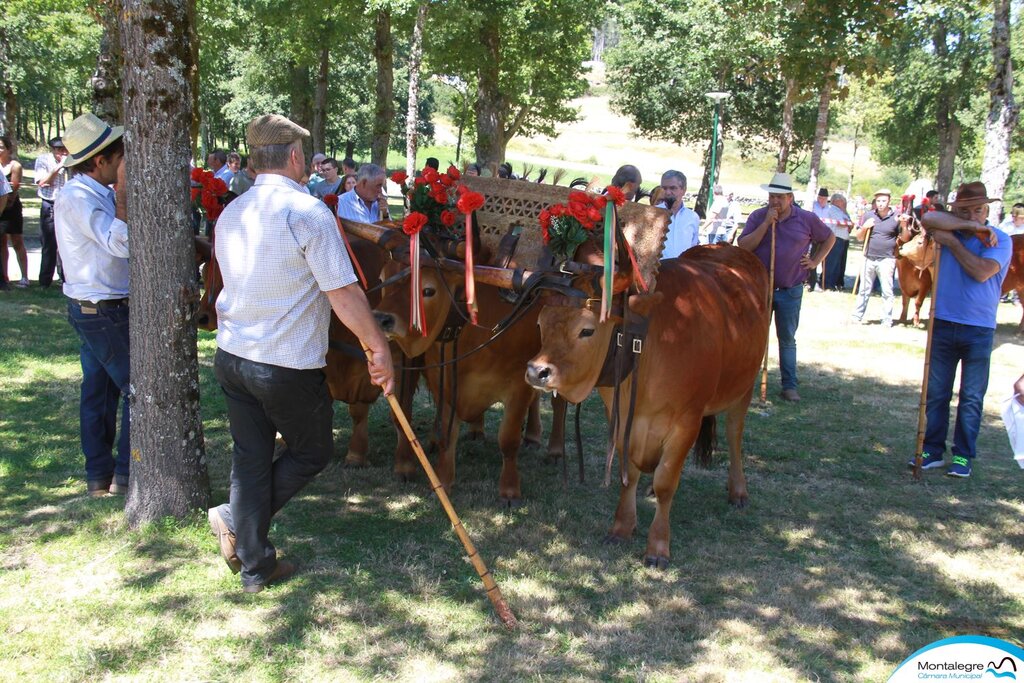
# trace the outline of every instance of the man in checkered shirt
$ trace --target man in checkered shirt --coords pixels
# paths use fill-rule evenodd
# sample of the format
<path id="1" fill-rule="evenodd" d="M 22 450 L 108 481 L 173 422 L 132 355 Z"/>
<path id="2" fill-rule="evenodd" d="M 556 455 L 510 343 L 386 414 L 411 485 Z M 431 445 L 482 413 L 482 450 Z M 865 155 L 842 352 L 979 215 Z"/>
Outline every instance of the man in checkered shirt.
<path id="1" fill-rule="evenodd" d="M 368 364 L 371 380 L 390 394 L 393 388 L 393 368 L 389 348 L 356 278 L 333 216 L 327 205 L 307 194 L 299 183 L 307 167 L 301 142 L 310 133 L 282 116 L 266 115 L 254 119 L 246 129 L 251 162 L 259 174 L 252 188 L 227 206 L 217 222 L 216 255 L 225 284 L 217 300 L 218 326 L 215 374 L 224 392 L 234 446 L 229 503 L 210 509 L 209 519 L 228 567 L 240 573 L 244 592 L 254 593 L 295 573 L 295 564 L 279 559 L 267 536 L 272 517 L 328 463 L 333 453 L 333 403 L 324 376 L 330 310 L 371 349 L 373 360 Z M 274 461 L 275 432 L 280 432 L 288 446 L 284 453 Z"/>

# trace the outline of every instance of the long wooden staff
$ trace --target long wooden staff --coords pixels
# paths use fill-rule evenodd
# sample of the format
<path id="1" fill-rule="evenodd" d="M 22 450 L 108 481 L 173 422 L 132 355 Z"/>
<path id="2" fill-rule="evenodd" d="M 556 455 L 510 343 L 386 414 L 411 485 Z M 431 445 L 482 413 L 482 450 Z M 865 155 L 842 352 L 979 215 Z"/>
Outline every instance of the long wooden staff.
<path id="1" fill-rule="evenodd" d="M 866 255 L 872 234 L 873 227 L 867 229 L 863 250 L 864 260 L 868 259 Z M 862 268 L 858 273 L 853 286 L 853 290 L 854 294 L 859 296 L 858 285 L 859 287 L 862 271 L 863 273 L 864 265 L 862 262 Z"/>
<path id="2" fill-rule="evenodd" d="M 923 445 L 926 427 L 926 409 L 931 355 L 936 306 L 937 285 L 939 276 L 941 246 L 938 242 L 933 240 L 935 245 L 933 278 L 931 295 L 932 301 L 927 333 L 924 366 L 919 407 L 918 425 L 915 449 L 914 467 L 913 476 L 915 480 L 919 480 L 921 476 L 923 456 Z"/>
<path id="3" fill-rule="evenodd" d="M 765 353 L 764 351 L 761 385 L 761 401 L 762 405 L 767 405 L 767 391 L 768 359 L 770 340 L 771 323 L 773 314 L 773 306 L 775 266 L 776 236 L 775 234 L 776 222 L 772 221 L 770 228 L 770 251 L 769 274 L 769 286 L 767 296 L 767 306 L 769 314 L 768 325 L 768 334 L 766 338 Z"/>
<path id="4" fill-rule="evenodd" d="M 463 545 L 467 554 L 483 583 L 487 594 L 503 624 L 509 629 L 514 629 L 517 625 L 517 620 L 503 597 L 499 588 L 483 561 L 462 524 L 414 432 L 396 397 L 392 394 L 386 394 L 387 401 L 402 428 L 429 480 L 432 489 L 440 501 L 451 522 L 456 533 Z M 368 361 L 372 362 L 372 353 L 365 343 L 360 342 Z"/>

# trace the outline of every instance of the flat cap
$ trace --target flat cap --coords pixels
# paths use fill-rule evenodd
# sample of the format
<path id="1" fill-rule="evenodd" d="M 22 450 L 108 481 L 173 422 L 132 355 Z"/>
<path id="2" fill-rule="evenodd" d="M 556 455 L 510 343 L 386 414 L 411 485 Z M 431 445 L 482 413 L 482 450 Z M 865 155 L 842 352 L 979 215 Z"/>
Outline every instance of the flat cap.
<path id="1" fill-rule="evenodd" d="M 266 114 L 253 119 L 247 127 L 246 136 L 247 144 L 251 147 L 261 147 L 265 146 L 289 144 L 297 140 L 310 137 L 309 131 L 293 122 L 287 118 L 276 114 Z"/>

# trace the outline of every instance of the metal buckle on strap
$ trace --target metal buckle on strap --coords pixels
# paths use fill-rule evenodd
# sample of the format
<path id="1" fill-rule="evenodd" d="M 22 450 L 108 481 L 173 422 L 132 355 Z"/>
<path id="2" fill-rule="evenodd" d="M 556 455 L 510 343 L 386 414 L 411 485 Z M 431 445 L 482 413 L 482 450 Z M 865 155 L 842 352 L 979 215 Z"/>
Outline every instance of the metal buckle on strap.
<path id="1" fill-rule="evenodd" d="M 643 338 L 634 337 L 631 341 L 632 353 L 641 355 L 643 347 Z M 623 339 L 624 335 L 623 332 L 616 332 L 616 346 L 623 348 Z"/>

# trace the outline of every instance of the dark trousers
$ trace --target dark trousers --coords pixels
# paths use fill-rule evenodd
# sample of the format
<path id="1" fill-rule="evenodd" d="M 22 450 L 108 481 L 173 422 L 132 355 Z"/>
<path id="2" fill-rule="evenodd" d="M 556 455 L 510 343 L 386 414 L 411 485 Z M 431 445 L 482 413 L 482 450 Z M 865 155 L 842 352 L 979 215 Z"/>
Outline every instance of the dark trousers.
<path id="1" fill-rule="evenodd" d="M 945 452 L 953 387 L 957 366 L 960 365 L 961 377 L 952 450 L 952 454 L 972 458 L 976 456 L 976 442 L 981 423 L 984 397 L 987 390 L 994 335 L 994 329 L 936 319 L 934 323 L 926 406 L 926 430 L 923 449 L 928 455 L 941 455 Z"/>
<path id="2" fill-rule="evenodd" d="M 55 233 L 54 214 L 54 206 L 52 201 L 42 200 L 40 215 L 41 257 L 38 281 L 41 286 L 46 287 L 51 285 L 55 269 L 59 274 L 63 280 L 63 272 L 60 262 L 57 242 Z"/>
<path id="3" fill-rule="evenodd" d="M 823 287 L 827 290 L 842 290 L 845 286 L 845 273 L 846 269 L 849 243 L 847 240 L 837 238 L 833 247 L 827 255 L 824 264 Z"/>
<path id="4" fill-rule="evenodd" d="M 298 370 L 251 361 L 218 349 L 215 359 L 215 374 L 225 394 L 231 433 L 234 443 L 229 504 L 219 508 L 225 522 L 236 536 L 235 550 L 243 566 L 241 577 L 244 585 L 263 584 L 276 567 L 276 548 L 267 540 L 272 517 L 328 464 L 333 452 L 333 404 L 322 369 Z M 280 433 L 288 446 L 275 461 L 275 432 Z"/>
<path id="5" fill-rule="evenodd" d="M 128 478 L 130 465 L 130 440 L 129 377 L 130 367 L 129 344 L 129 305 L 106 308 L 88 308 L 85 313 L 77 302 L 71 301 L 68 306 L 69 321 L 81 339 L 80 356 L 83 374 L 81 388 L 80 413 L 81 444 L 85 456 L 87 480 L 109 480 L 116 474 L 120 478 Z M 123 405 L 120 430 L 117 434 L 116 455 L 113 455 L 118 407 L 123 394 Z"/>

